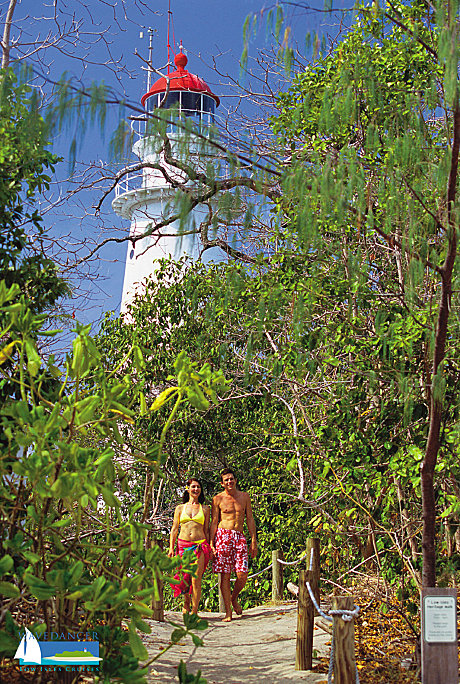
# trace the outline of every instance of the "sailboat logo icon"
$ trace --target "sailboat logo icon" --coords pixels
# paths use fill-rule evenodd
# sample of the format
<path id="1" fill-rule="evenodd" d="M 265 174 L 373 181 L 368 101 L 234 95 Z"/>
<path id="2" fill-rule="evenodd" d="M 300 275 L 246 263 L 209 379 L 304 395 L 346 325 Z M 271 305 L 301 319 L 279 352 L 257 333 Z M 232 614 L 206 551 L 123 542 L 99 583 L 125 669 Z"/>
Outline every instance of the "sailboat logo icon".
<path id="1" fill-rule="evenodd" d="M 25 633 L 21 640 L 14 656 L 14 658 L 20 658 L 21 664 L 26 663 L 31 663 L 41 665 L 42 661 L 41 647 L 35 636 L 25 627 Z"/>

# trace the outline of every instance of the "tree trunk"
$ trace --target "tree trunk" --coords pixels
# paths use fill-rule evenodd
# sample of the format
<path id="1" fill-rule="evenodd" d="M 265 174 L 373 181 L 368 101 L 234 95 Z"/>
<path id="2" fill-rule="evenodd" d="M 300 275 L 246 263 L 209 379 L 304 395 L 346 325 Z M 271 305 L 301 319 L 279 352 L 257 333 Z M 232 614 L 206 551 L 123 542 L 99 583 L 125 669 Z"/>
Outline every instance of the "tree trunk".
<path id="1" fill-rule="evenodd" d="M 453 214 L 453 209 L 456 193 L 460 144 L 460 109 L 457 92 L 453 117 L 453 135 L 451 163 L 447 187 L 448 239 L 447 252 L 443 266 L 440 270 L 441 280 L 441 296 L 436 331 L 431 379 L 430 421 L 425 456 L 421 469 L 422 515 L 423 522 L 422 545 L 423 568 L 422 577 L 423 587 L 434 587 L 436 583 L 435 560 L 435 524 L 436 512 L 434 488 L 434 475 L 440 443 L 440 431 L 443 409 L 443 399 L 441 373 L 444 360 L 452 291 L 452 276 L 457 250 L 457 228 Z"/>
<path id="2" fill-rule="evenodd" d="M 18 0 L 10 0 L 6 17 L 5 22 L 2 41 L 2 62 L 1 66 L 3 70 L 9 66 L 10 42 L 10 34 L 14 11 L 17 1 Z"/>

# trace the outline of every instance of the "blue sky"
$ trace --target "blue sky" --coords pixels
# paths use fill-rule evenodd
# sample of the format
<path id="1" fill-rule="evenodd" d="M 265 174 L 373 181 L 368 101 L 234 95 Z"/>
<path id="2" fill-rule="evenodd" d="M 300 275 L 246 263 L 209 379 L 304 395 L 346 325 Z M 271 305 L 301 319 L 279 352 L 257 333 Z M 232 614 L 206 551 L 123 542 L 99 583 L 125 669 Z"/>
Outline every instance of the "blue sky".
<path id="1" fill-rule="evenodd" d="M 168 0 L 160 0 L 149 4 L 148 12 L 142 0 L 132 0 L 128 3 L 94 0 L 87 9 L 81 0 L 70 0 L 57 5 L 65 12 L 60 19 L 70 31 L 69 37 L 55 47 L 49 47 L 39 63 L 35 54 L 30 55 L 37 71 L 56 79 L 65 70 L 84 85 L 103 79 L 118 95 L 137 104 L 146 90 L 146 77 L 141 57 L 147 59 L 148 28 L 153 29 L 153 66 L 163 67 L 167 59 L 167 36 Z M 256 58 L 258 49 L 269 49 L 273 37 L 266 30 L 267 11 L 271 5 L 256 0 L 171 0 L 174 35 L 171 30 L 171 43 L 182 41 L 189 60 L 187 68 L 202 77 L 222 100 L 221 113 L 235 102 L 231 79 L 241 79 L 239 63 L 243 45 L 243 24 L 249 13 L 259 14 L 265 8 L 252 37 L 249 64 L 251 69 L 258 69 Z M 46 223 L 60 240 L 60 246 L 73 252 L 81 241 L 89 248 L 93 242 L 129 230 L 129 224 L 112 213 L 109 196 L 105 201 L 101 215 L 95 216 L 93 206 L 103 190 L 100 184 L 99 188 L 76 194 L 45 216 Z M 98 253 L 95 262 L 83 270 L 83 287 L 75 289 L 75 317 L 84 322 L 98 321 L 105 310 L 117 310 L 120 301 L 126 244 L 111 244 Z M 53 20 L 52 9 L 44 0 L 21 0 L 16 9 L 13 36 L 18 42 L 18 49 L 12 51 L 12 56 L 24 57 L 31 42 L 55 34 L 57 23 Z M 301 49 L 307 32 L 335 31 L 331 17 L 315 11 L 305 11 L 294 3 L 286 7 L 286 15 Z M 94 128 L 87 137 L 77 156 L 77 174 L 87 162 L 103 167 L 109 157 L 108 148 L 109 130 L 105 136 Z M 68 145 L 74 131 L 69 131 L 54 140 L 54 149 L 65 158 L 68 154 Z M 65 163 L 57 173 L 55 191 L 63 193 L 73 185 L 62 184 L 66 169 Z M 98 278 L 85 281 L 91 270 Z M 79 294 L 86 288 L 90 295 L 83 299 Z M 7 2 L 3 2 L 0 6 L 4 17 Z M 250 103 L 242 106 L 250 116 Z M 115 122 L 109 118 L 107 129 Z M 72 184 L 77 185 L 78 174 Z"/>

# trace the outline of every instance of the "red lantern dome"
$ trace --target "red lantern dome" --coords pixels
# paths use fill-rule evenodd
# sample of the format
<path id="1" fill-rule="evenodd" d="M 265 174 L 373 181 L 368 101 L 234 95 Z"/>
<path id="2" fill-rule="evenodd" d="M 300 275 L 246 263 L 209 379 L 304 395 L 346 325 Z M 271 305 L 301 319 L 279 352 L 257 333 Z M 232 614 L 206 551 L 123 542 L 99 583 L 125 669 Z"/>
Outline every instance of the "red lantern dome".
<path id="1" fill-rule="evenodd" d="M 206 94 L 213 98 L 218 107 L 220 101 L 219 97 L 212 92 L 207 84 L 199 77 L 185 70 L 188 60 L 185 54 L 179 52 L 174 59 L 177 70 L 168 74 L 169 84 L 169 91 L 189 91 Z M 147 93 L 142 96 L 141 101 L 143 107 L 148 99 L 148 98 L 156 94 L 166 92 L 168 87 L 167 78 L 161 77 L 155 82 Z"/>

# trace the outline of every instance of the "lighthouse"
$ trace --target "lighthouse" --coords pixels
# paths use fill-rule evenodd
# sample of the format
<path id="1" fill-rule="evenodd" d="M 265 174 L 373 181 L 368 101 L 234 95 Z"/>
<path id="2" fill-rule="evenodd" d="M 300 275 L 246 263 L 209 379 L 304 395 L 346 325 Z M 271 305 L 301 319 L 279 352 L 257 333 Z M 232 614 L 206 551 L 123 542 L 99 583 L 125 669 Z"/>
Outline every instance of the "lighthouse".
<path id="1" fill-rule="evenodd" d="M 212 134 L 216 108 L 219 104 L 219 98 L 201 78 L 186 69 L 188 60 L 182 49 L 174 58 L 175 70 L 160 78 L 150 86 L 140 100 L 145 110 L 145 116 L 134 119 L 132 125 L 134 140 L 132 150 L 139 159 L 138 170 L 124 174 L 116 187 L 112 207 L 116 214 L 131 221 L 126 258 L 120 313 L 125 313 L 129 304 L 143 291 L 143 282 L 154 275 L 160 259 L 169 258 L 176 260 L 184 257 L 205 262 L 221 260 L 221 251 L 214 247 L 203 252 L 198 233 L 200 225 L 209 216 L 209 207 L 197 205 L 186 211 L 180 209 L 180 202 L 196 189 L 197 183 L 184 169 L 184 165 L 191 165 L 203 173 L 213 160 L 212 145 L 206 142 Z M 163 136 L 148 124 L 150 120 L 164 117 Z"/>

